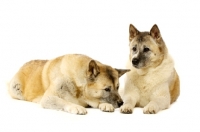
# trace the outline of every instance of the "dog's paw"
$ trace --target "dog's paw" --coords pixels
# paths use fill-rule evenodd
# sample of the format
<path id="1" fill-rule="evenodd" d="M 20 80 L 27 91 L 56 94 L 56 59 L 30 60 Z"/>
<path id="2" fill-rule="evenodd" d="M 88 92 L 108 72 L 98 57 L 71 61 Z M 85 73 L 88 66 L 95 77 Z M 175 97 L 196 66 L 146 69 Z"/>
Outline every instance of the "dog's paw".
<path id="1" fill-rule="evenodd" d="M 83 115 L 87 114 L 87 112 L 86 108 L 83 107 L 78 105 L 72 104 L 74 105 L 67 106 L 64 108 L 64 112 L 65 111 L 69 113 L 76 114 Z"/>
<path id="2" fill-rule="evenodd" d="M 159 108 L 157 104 L 153 102 L 150 102 L 150 103 L 146 105 L 143 109 L 143 113 L 146 114 L 156 114 L 159 110 Z"/>
<path id="3" fill-rule="evenodd" d="M 120 112 L 126 114 L 131 114 L 133 110 L 133 107 L 129 104 L 124 104 L 124 105 L 120 107 Z"/>
<path id="4" fill-rule="evenodd" d="M 114 108 L 112 104 L 106 103 L 102 103 L 100 104 L 99 105 L 99 109 L 105 112 L 113 112 L 114 110 Z"/>

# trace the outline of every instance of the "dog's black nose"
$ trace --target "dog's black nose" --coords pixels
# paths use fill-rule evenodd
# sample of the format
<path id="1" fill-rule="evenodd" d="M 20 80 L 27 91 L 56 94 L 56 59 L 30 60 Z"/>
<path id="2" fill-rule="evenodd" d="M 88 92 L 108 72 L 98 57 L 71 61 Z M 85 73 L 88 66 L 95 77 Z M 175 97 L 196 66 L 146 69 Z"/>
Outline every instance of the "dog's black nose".
<path id="1" fill-rule="evenodd" d="M 119 107 L 123 105 L 123 101 L 117 101 L 117 103 Z"/>
<path id="2" fill-rule="evenodd" d="M 138 58 L 134 58 L 132 61 L 133 66 L 134 65 L 138 65 L 139 63 L 139 59 Z"/>

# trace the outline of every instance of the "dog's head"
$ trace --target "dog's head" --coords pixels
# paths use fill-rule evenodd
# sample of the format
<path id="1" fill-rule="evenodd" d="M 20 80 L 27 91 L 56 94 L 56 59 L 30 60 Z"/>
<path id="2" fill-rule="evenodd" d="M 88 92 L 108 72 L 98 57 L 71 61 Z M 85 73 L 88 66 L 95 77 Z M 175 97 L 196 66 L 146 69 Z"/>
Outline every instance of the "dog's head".
<path id="1" fill-rule="evenodd" d="M 151 28 L 150 32 L 141 32 L 136 29 L 132 24 L 130 24 L 129 31 L 129 37 L 130 45 L 129 43 L 130 51 L 130 57 L 129 55 L 130 60 L 135 68 L 140 69 L 150 67 L 155 67 L 161 63 L 164 57 L 167 52 L 167 49 L 163 40 L 159 29 L 157 25 L 155 25 Z"/>
<path id="2" fill-rule="evenodd" d="M 92 60 L 89 63 L 88 69 L 87 72 L 87 85 L 84 92 L 85 92 L 85 95 L 88 101 L 88 104 L 92 106 L 93 107 L 99 107 L 97 106 L 101 103 L 108 103 L 112 104 L 114 108 L 120 107 L 123 103 L 123 102 L 118 92 L 119 84 L 119 77 L 120 77 L 129 70 L 125 69 L 115 69 L 110 66 L 102 64 L 96 61 Z"/>

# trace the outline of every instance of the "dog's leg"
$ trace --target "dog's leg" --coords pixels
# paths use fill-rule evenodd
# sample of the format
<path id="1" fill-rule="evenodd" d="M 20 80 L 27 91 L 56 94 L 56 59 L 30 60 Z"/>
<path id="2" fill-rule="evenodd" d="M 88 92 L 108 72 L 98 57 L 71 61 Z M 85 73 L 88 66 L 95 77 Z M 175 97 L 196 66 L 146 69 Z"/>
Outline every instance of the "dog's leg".
<path id="1" fill-rule="evenodd" d="M 126 114 L 131 114 L 133 112 L 133 108 L 134 108 L 139 99 L 139 93 L 137 88 L 133 88 L 129 86 L 127 86 L 124 92 L 124 96 L 122 96 L 124 103 L 120 108 L 120 112 Z M 133 90 L 128 90 L 131 89 Z"/>
<path id="2" fill-rule="evenodd" d="M 13 78 L 9 84 L 8 85 L 8 91 L 12 98 L 19 99 L 20 100 L 24 100 L 23 93 L 22 94 L 23 89 L 22 91 L 22 86 L 20 81 L 17 80 L 19 79 Z"/>
<path id="3" fill-rule="evenodd" d="M 47 90 L 42 98 L 40 103 L 44 109 L 45 108 L 52 109 L 63 110 L 70 113 L 75 114 L 79 114 L 83 115 L 87 113 L 86 108 L 85 108 L 81 106 L 67 101 L 53 94 L 54 93 L 49 90 Z"/>
<path id="4" fill-rule="evenodd" d="M 167 109 L 170 105 L 170 96 L 168 84 L 162 84 L 164 85 L 160 85 L 159 88 L 158 86 L 152 95 L 150 99 L 150 102 L 144 107 L 143 112 L 145 114 L 155 114 L 160 110 Z"/>

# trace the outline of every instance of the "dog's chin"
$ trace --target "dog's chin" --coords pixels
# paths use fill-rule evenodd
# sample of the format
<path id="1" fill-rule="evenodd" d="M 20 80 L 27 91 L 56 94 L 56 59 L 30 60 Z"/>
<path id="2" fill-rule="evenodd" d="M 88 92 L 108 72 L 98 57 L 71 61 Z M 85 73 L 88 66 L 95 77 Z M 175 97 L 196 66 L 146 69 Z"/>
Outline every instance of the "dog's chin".
<path id="1" fill-rule="evenodd" d="M 133 67 L 137 69 L 138 69 L 142 68 L 138 65 L 136 65 L 132 64 Z"/>
<path id="2" fill-rule="evenodd" d="M 136 65 L 131 65 L 135 68 L 138 69 L 140 68 Z"/>
<path id="3" fill-rule="evenodd" d="M 148 66 L 142 65 L 136 65 L 132 64 L 133 67 L 137 69 L 143 69 L 147 67 Z"/>

